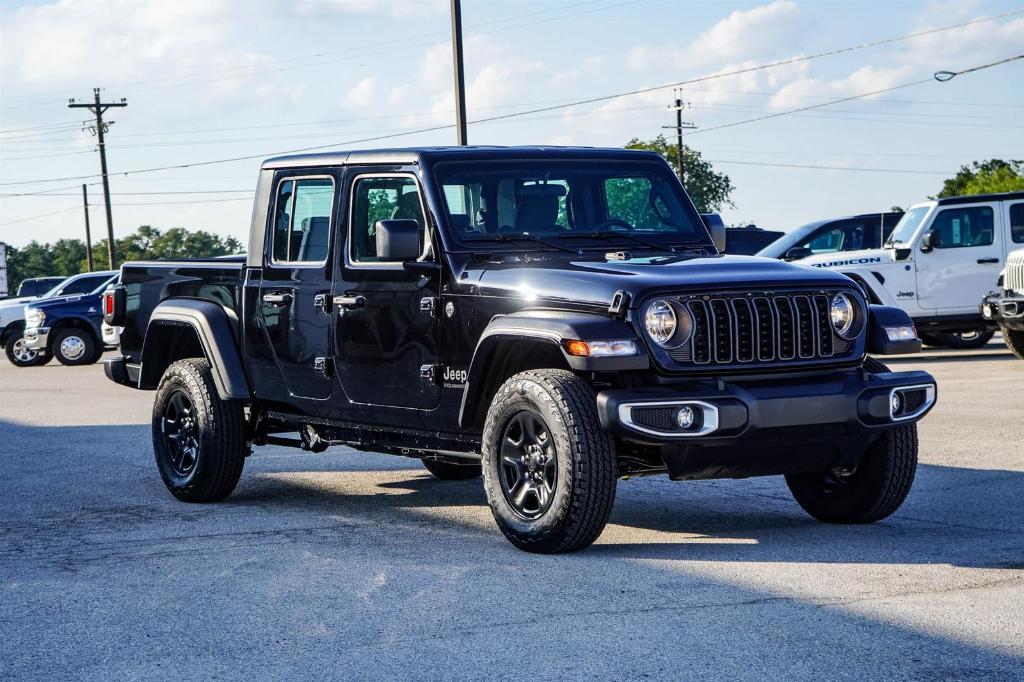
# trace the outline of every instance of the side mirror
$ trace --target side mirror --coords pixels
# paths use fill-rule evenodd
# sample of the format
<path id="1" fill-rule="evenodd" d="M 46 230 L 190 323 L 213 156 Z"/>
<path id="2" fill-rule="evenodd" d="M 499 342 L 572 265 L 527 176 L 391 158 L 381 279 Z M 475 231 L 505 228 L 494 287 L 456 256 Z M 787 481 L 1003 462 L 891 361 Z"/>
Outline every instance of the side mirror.
<path id="1" fill-rule="evenodd" d="M 932 229 L 926 232 L 923 236 L 921 246 L 921 251 L 927 253 L 940 246 L 940 234 L 938 230 Z"/>
<path id="2" fill-rule="evenodd" d="M 726 249 L 726 228 L 720 215 L 716 213 L 700 213 L 702 221 L 709 232 L 716 248 L 719 253 L 724 253 Z"/>
<path id="3" fill-rule="evenodd" d="M 419 257 L 421 251 L 420 242 L 420 231 L 418 221 L 411 219 L 391 219 L 378 221 L 375 225 L 376 248 L 378 260 L 388 262 L 402 262 L 414 260 Z"/>
<path id="4" fill-rule="evenodd" d="M 784 260 L 789 261 L 793 261 L 802 259 L 811 256 L 812 252 L 810 248 L 797 246 L 789 249 L 784 256 Z"/>

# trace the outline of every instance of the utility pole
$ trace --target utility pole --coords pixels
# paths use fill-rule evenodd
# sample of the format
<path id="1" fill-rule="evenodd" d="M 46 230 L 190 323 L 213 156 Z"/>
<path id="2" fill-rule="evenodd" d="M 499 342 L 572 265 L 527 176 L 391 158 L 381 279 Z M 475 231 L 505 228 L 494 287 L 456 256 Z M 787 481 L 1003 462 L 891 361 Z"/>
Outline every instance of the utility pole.
<path id="1" fill-rule="evenodd" d="M 463 146 L 468 145 L 465 95 L 461 9 L 461 0 L 450 0 L 452 29 L 452 41 L 455 89 L 457 144 Z"/>
<path id="2" fill-rule="evenodd" d="M 88 202 L 87 185 L 83 183 L 82 187 L 83 203 L 86 238 L 85 244 L 86 248 L 87 263 L 88 271 L 93 273 L 94 267 L 93 254 L 91 240 L 89 206 Z"/>
<path id="3" fill-rule="evenodd" d="M 94 88 L 94 99 L 93 103 L 83 102 L 77 102 L 73 99 L 69 100 L 68 108 L 88 108 L 97 118 L 92 132 L 98 137 L 102 179 L 104 194 L 107 229 L 108 251 L 108 266 L 112 270 L 115 264 L 115 249 L 112 222 L 112 218 L 104 135 L 113 121 L 105 123 L 102 116 L 110 107 L 127 107 L 126 98 L 116 102 L 100 102 L 100 88 Z"/>
<path id="4" fill-rule="evenodd" d="M 696 129 L 697 126 L 691 122 L 684 122 L 682 119 L 682 113 L 685 108 L 691 108 L 691 103 L 681 100 L 681 91 L 675 90 L 676 97 L 674 103 L 670 108 L 676 110 L 676 124 L 673 126 L 663 126 L 663 128 L 671 129 L 675 129 L 677 134 L 678 173 L 680 182 L 685 185 L 685 170 L 684 159 L 683 130 L 689 130 Z"/>

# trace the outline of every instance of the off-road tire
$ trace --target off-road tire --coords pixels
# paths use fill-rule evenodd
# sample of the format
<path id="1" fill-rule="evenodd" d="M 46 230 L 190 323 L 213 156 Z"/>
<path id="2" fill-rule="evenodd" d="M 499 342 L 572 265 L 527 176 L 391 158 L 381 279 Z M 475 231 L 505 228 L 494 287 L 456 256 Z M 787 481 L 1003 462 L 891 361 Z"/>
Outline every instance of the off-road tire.
<path id="1" fill-rule="evenodd" d="M 99 345 L 90 332 L 78 327 L 67 327 L 58 331 L 50 345 L 51 352 L 61 364 L 68 366 L 78 366 L 92 364 L 98 361 L 101 351 Z M 63 345 L 68 339 L 78 339 L 82 346 L 82 351 L 80 355 L 70 356 L 63 353 Z"/>
<path id="2" fill-rule="evenodd" d="M 805 511 L 813 517 L 824 522 L 847 524 L 863 524 L 876 522 L 894 513 L 904 502 L 913 484 L 918 460 L 918 441 L 916 424 L 906 424 L 886 430 L 866 450 L 850 476 L 836 476 L 829 472 L 815 472 L 786 476 L 786 482 L 795 499 Z M 888 367 L 871 357 L 865 359 L 864 368 L 873 373 L 888 372 Z"/>
<path id="3" fill-rule="evenodd" d="M 462 463 L 445 460 L 428 458 L 424 458 L 422 462 L 425 468 L 435 477 L 442 480 L 466 480 L 476 478 L 481 476 L 481 466 L 478 462 L 468 461 Z"/>
<path id="4" fill-rule="evenodd" d="M 986 330 L 977 330 L 977 336 L 972 338 L 966 339 L 954 332 L 944 332 L 934 335 L 942 346 L 954 349 L 974 349 L 981 348 L 988 344 L 995 334 L 995 330 L 988 329 Z"/>
<path id="5" fill-rule="evenodd" d="M 249 450 L 245 439 L 243 406 L 239 403 L 222 400 L 217 393 L 209 362 L 205 359 L 191 358 L 175 362 L 167 368 L 158 386 L 152 414 L 152 438 L 157 467 L 163 481 L 170 492 L 179 500 L 199 503 L 220 501 L 232 493 L 240 477 Z M 163 421 L 170 399 L 180 390 L 194 405 L 198 451 L 194 465 L 186 476 L 177 472 L 171 461 L 171 454 L 163 433 Z"/>
<path id="6" fill-rule="evenodd" d="M 508 379 L 494 395 L 486 417 L 482 439 L 483 473 L 485 492 L 496 523 L 509 541 L 522 550 L 539 553 L 558 553 L 575 551 L 589 546 L 604 529 L 613 506 L 617 482 L 617 471 L 614 445 L 611 438 L 601 427 L 597 413 L 595 393 L 589 385 L 569 371 L 557 369 L 539 369 L 519 373 Z M 514 509 L 503 493 L 500 479 L 501 449 L 506 427 L 521 411 L 539 416 L 547 426 L 556 455 L 557 479 L 548 508 L 537 518 L 526 518 Z"/>
<path id="7" fill-rule="evenodd" d="M 13 336 L 9 337 L 5 347 L 5 353 L 7 358 L 12 365 L 20 368 L 38 366 L 44 364 L 49 361 L 50 357 L 45 351 L 41 352 L 33 352 L 23 348 L 24 341 L 22 335 Z M 31 353 L 32 357 L 29 359 L 25 359 L 25 352 Z"/>
<path id="8" fill-rule="evenodd" d="M 1003 327 L 1001 331 L 1006 345 L 1011 352 L 1019 359 L 1024 360 L 1024 331 L 1013 330 Z"/>

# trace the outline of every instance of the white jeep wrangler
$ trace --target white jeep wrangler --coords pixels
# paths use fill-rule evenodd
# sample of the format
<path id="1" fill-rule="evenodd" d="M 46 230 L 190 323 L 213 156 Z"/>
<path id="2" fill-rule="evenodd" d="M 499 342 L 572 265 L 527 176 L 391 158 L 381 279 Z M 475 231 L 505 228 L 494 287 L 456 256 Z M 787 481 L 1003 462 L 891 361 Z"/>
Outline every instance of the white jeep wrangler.
<path id="1" fill-rule="evenodd" d="M 910 314 L 923 341 L 929 345 L 969 348 L 986 345 L 996 330 L 995 323 L 982 317 L 978 303 L 992 288 L 1010 252 L 1024 243 L 1024 192 L 946 198 L 916 204 L 907 211 L 881 249 L 814 255 L 801 260 L 801 264 L 840 271 L 857 281 L 874 303 L 900 307 Z"/>

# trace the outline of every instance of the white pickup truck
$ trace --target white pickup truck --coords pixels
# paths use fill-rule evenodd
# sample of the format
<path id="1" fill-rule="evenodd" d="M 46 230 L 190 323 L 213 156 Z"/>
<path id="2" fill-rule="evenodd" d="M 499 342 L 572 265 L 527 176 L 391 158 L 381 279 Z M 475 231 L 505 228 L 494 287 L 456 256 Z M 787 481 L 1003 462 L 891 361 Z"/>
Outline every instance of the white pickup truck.
<path id="1" fill-rule="evenodd" d="M 1024 244 L 1024 192 L 946 198 L 916 204 L 907 211 L 881 249 L 815 255 L 800 260 L 801 264 L 840 271 L 857 281 L 874 303 L 900 307 L 910 314 L 923 341 L 928 344 L 964 348 L 984 346 L 997 329 L 993 321 L 982 318 L 979 302 L 993 288 L 1009 252 Z"/>

